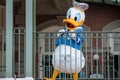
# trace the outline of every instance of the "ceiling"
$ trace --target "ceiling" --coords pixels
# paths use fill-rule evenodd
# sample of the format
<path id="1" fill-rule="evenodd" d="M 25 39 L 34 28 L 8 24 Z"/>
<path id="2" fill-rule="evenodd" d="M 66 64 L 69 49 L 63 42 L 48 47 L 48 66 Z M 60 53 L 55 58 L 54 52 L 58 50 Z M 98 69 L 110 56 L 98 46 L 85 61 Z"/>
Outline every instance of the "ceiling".
<path id="1" fill-rule="evenodd" d="M 65 14 L 67 9 L 72 6 L 72 0 L 36 0 L 36 14 L 39 15 L 64 15 Z M 14 0 L 14 7 L 15 11 L 13 11 L 17 14 L 24 14 L 25 12 L 25 0 Z M 76 1 L 91 3 L 99 3 L 106 4 L 110 4 L 118 6 L 120 6 L 120 0 L 78 0 Z M 0 5 L 5 5 L 5 1 L 7 0 L 0 0 Z"/>
<path id="2" fill-rule="evenodd" d="M 72 6 L 72 0 L 36 0 L 36 5 L 37 11 L 36 9 L 37 13 L 37 14 L 42 15 L 62 15 L 66 14 L 66 10 Z M 93 3 L 108 4 L 113 5 L 120 6 L 120 0 L 78 0 L 76 1 L 82 2 Z"/>

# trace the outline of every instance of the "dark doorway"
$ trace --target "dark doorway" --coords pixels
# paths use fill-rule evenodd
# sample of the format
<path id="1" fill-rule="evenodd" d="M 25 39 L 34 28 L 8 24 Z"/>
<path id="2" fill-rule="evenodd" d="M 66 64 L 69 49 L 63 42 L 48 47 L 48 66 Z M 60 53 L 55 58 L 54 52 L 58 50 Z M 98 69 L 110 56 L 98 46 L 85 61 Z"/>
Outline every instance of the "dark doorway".
<path id="1" fill-rule="evenodd" d="M 114 55 L 114 62 L 115 74 L 116 79 L 118 76 L 117 77 L 118 71 L 118 55 Z"/>

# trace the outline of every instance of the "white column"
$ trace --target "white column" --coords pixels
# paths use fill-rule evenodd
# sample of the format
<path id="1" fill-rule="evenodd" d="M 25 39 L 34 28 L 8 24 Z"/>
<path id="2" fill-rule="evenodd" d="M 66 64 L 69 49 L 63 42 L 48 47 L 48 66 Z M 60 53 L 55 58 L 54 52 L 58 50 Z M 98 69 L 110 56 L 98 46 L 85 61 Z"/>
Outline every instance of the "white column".
<path id="1" fill-rule="evenodd" d="M 25 39 L 25 44 L 26 42 L 25 47 L 26 51 L 25 52 L 25 76 L 28 77 L 33 77 L 34 73 L 33 74 L 34 69 L 33 65 L 34 67 L 34 62 L 33 64 L 34 60 L 34 53 L 33 55 L 34 49 L 34 41 L 33 43 L 34 39 L 33 38 L 34 34 L 33 33 L 35 25 L 35 20 L 34 22 L 35 18 L 34 12 L 35 10 L 33 9 L 37 9 L 33 6 L 35 5 L 34 1 L 36 0 L 26 0 L 26 24 Z"/>
<path id="2" fill-rule="evenodd" d="M 13 52 L 13 48 L 12 45 L 13 41 L 12 43 L 13 39 L 13 0 L 6 0 L 6 77 L 12 77 L 13 73 L 12 71 L 13 65 L 12 67 L 13 63 L 12 65 Z"/>

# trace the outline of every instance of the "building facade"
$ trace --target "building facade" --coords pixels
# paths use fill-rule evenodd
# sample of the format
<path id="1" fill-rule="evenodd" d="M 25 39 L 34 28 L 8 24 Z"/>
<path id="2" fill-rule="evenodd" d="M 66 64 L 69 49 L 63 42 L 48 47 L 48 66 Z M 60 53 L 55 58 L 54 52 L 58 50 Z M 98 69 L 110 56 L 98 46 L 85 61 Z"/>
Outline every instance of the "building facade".
<path id="1" fill-rule="evenodd" d="M 67 9 L 72 6 L 72 0 L 19 0 L 0 0 L 0 33 L 0 45 L 1 43 L 0 50 L 0 71 L 1 69 L 0 77 L 11 77 L 15 74 L 19 77 L 30 76 L 35 78 L 36 79 L 42 79 L 45 77 L 51 77 L 53 69 L 51 62 L 51 58 L 52 52 L 53 52 L 55 47 L 54 43 L 56 36 L 55 36 L 57 31 L 63 27 L 65 25 L 61 22 L 66 16 Z M 108 79 L 113 78 L 111 79 L 116 79 L 120 78 L 120 66 L 119 68 L 120 61 L 119 63 L 120 57 L 120 1 L 118 0 L 90 0 L 92 1 L 86 0 L 79 0 L 80 2 L 84 2 L 88 3 L 90 7 L 89 8 L 86 12 L 86 17 L 85 22 L 83 26 L 83 28 L 85 31 L 85 43 L 83 49 L 84 54 L 86 59 L 86 65 L 83 71 L 85 73 L 85 77 L 82 78 L 89 79 L 93 77 L 97 78 L 102 77 L 102 79 Z M 60 74 L 58 78 L 68 79 L 71 78 L 71 75 L 64 74 Z M 93 58 L 95 54 L 99 55 L 99 59 L 97 60 Z M 97 76 L 93 75 L 97 73 Z"/>

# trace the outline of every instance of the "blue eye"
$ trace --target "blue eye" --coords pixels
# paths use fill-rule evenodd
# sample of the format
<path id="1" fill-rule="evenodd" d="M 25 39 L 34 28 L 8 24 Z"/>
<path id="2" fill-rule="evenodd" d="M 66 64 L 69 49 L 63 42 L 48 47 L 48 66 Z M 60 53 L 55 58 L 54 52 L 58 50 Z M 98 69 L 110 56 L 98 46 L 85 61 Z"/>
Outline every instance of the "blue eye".
<path id="1" fill-rule="evenodd" d="M 74 20 L 79 22 L 81 20 L 81 16 L 80 13 L 77 13 L 75 17 L 74 16 Z"/>
<path id="2" fill-rule="evenodd" d="M 67 18 L 69 18 L 70 20 L 71 15 L 71 11 L 70 9 L 67 13 Z"/>

